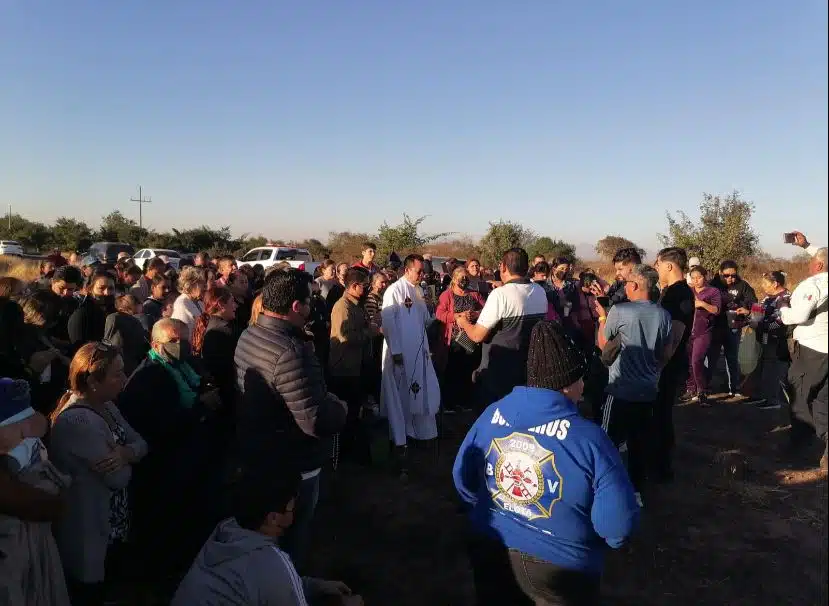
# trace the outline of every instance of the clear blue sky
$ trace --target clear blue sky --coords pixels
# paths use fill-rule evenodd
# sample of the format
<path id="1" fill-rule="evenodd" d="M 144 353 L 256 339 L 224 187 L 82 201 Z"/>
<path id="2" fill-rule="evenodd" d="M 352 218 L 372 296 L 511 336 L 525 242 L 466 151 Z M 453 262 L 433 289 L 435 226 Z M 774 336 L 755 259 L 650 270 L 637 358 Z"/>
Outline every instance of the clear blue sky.
<path id="1" fill-rule="evenodd" d="M 609 232 L 620 233 L 653 250 L 667 210 L 695 211 L 703 191 L 726 192 L 736 187 L 757 203 L 755 221 L 763 246 L 774 255 L 792 252 L 781 243 L 783 230 L 800 228 L 817 241 L 827 243 L 827 7 L 826 0 L 695 2 L 659 0 L 586 2 L 463 0 L 174 1 L 0 0 L 0 202 L 27 216 L 49 221 L 61 215 L 77 216 L 97 225 L 101 216 L 116 208 L 137 219 L 137 205 L 129 203 L 140 182 L 154 203 L 145 207 L 145 224 L 157 229 L 205 223 L 273 237 L 326 237 L 329 230 L 373 230 L 385 219 L 395 223 L 403 213 L 431 215 L 426 230 L 483 234 L 489 220 L 517 219 L 542 234 L 588 244 Z"/>

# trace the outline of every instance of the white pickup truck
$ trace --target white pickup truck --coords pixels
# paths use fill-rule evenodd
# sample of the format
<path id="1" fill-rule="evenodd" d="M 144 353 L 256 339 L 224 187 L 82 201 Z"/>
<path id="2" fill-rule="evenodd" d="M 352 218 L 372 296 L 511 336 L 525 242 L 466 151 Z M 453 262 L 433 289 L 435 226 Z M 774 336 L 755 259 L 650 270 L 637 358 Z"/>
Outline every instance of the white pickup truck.
<path id="1" fill-rule="evenodd" d="M 239 267 L 246 265 L 252 266 L 259 265 L 266 269 L 272 266 L 286 261 L 291 267 L 307 272 L 313 276 L 320 263 L 314 261 L 310 252 L 306 249 L 278 246 L 265 246 L 252 249 L 236 262 Z"/>

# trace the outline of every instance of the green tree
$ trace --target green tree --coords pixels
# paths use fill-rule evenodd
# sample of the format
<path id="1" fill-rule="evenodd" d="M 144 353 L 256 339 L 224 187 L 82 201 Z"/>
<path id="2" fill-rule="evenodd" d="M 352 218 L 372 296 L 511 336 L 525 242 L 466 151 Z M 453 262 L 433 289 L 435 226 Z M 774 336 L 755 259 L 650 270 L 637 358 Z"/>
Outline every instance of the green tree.
<path id="1" fill-rule="evenodd" d="M 735 191 L 726 196 L 722 196 L 705 193 L 700 204 L 700 217 L 696 222 L 681 211 L 674 217 L 668 212 L 668 234 L 660 234 L 659 238 L 664 246 L 676 246 L 685 248 L 689 255 L 698 256 L 705 267 L 711 269 L 718 267 L 723 260 L 730 259 L 739 261 L 755 254 L 759 251 L 758 238 L 750 223 L 754 210 L 753 202 L 742 199 L 740 192 Z"/>
<path id="2" fill-rule="evenodd" d="M 27 251 L 38 252 L 42 250 L 51 244 L 51 234 L 49 228 L 44 224 L 39 222 L 31 221 L 17 214 L 12 214 L 10 218 L 6 215 L 0 223 L 0 238 L 18 241 Z"/>
<path id="3" fill-rule="evenodd" d="M 84 251 L 88 249 L 92 243 L 93 235 L 92 231 L 88 225 L 84 222 L 73 218 L 63 217 L 59 217 L 55 222 L 51 229 L 51 239 L 52 245 L 62 251 Z"/>
<path id="4" fill-rule="evenodd" d="M 480 241 L 479 246 L 482 263 L 491 267 L 499 263 L 504 253 L 511 248 L 520 247 L 530 250 L 537 238 L 533 231 L 516 222 L 506 221 L 497 222 L 490 222 L 488 231 Z"/>
<path id="5" fill-rule="evenodd" d="M 260 235 L 254 237 L 250 237 L 246 234 L 244 234 L 234 243 L 235 249 L 233 254 L 238 258 L 240 258 L 252 249 L 268 245 L 272 240 Z"/>
<path id="6" fill-rule="evenodd" d="M 376 236 L 369 235 L 368 233 L 344 231 L 345 232 L 330 232 L 328 241 L 326 246 L 331 252 L 331 258 L 337 261 L 350 263 L 356 260 L 360 257 L 363 243 L 375 240 Z"/>
<path id="7" fill-rule="evenodd" d="M 451 232 L 435 234 L 420 234 L 420 227 L 427 217 L 423 216 L 415 219 L 404 213 L 402 222 L 394 227 L 385 222 L 379 227 L 377 240 L 378 254 L 381 258 L 387 258 L 390 253 L 394 251 L 401 255 L 421 252 L 424 246 L 442 238 L 449 236 Z"/>
<path id="8" fill-rule="evenodd" d="M 137 223 L 133 220 L 125 217 L 120 211 L 116 210 L 103 217 L 97 236 L 100 241 L 111 242 L 121 242 L 130 244 L 137 248 L 145 247 L 150 237 L 149 230 L 139 227 Z"/>
<path id="9" fill-rule="evenodd" d="M 607 235 L 596 243 L 595 248 L 596 253 L 604 260 L 609 261 L 613 258 L 617 251 L 627 248 L 633 248 L 637 250 L 641 257 L 645 258 L 645 250 L 641 248 L 628 239 L 618 235 Z"/>
<path id="10" fill-rule="evenodd" d="M 527 250 L 531 261 L 534 256 L 543 255 L 549 262 L 558 257 L 567 257 L 576 262 L 575 246 L 560 239 L 554 239 L 544 236 L 534 240 Z"/>
<path id="11" fill-rule="evenodd" d="M 317 239 L 311 238 L 298 243 L 296 247 L 308 249 L 315 261 L 319 261 L 325 258 L 331 254 L 331 250 Z"/>
<path id="12" fill-rule="evenodd" d="M 189 252 L 207 251 L 213 256 L 233 253 L 243 246 L 239 240 L 234 240 L 228 226 L 215 229 L 203 225 L 199 227 L 185 230 L 172 229 L 173 234 L 177 239 L 181 250 Z"/>

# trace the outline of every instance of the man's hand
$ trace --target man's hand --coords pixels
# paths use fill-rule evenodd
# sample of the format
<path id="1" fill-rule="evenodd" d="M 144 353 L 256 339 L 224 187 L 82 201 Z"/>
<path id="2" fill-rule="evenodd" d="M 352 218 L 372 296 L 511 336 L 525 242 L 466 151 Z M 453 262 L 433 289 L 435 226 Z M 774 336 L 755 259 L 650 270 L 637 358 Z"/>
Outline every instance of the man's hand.
<path id="1" fill-rule="evenodd" d="M 471 323 L 468 316 L 466 312 L 462 313 L 456 314 L 455 319 L 457 324 L 460 328 L 464 328 L 468 327 Z"/>
<path id="2" fill-rule="evenodd" d="M 803 233 L 798 231 L 793 232 L 795 238 L 795 242 L 793 244 L 804 249 L 809 248 L 810 244 L 806 237 Z"/>
<path id="3" fill-rule="evenodd" d="M 352 593 L 351 589 L 344 583 L 340 581 L 318 580 L 314 588 L 322 595 L 331 596 L 350 596 Z"/>
<path id="4" fill-rule="evenodd" d="M 743 307 L 740 307 L 735 310 L 738 315 L 750 315 L 751 311 L 747 308 Z"/>
<path id="5" fill-rule="evenodd" d="M 607 293 L 605 291 L 601 285 L 594 281 L 590 284 L 589 288 L 589 292 L 596 297 L 603 296 Z"/>
<path id="6" fill-rule="evenodd" d="M 699 299 L 695 299 L 694 304 L 695 308 L 698 309 L 704 309 L 707 305 L 705 302 Z"/>

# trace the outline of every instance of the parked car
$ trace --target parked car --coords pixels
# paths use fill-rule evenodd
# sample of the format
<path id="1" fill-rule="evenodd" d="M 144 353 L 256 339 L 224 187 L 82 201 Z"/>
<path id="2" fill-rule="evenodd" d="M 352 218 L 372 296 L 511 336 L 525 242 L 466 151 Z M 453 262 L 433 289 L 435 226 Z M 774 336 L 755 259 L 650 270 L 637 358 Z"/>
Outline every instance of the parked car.
<path id="1" fill-rule="evenodd" d="M 9 255 L 22 256 L 24 253 L 23 247 L 19 242 L 11 240 L 0 240 L 0 255 Z"/>
<path id="2" fill-rule="evenodd" d="M 117 261 L 119 253 L 126 252 L 130 256 L 134 256 L 135 250 L 130 244 L 115 242 L 99 242 L 91 245 L 87 255 L 95 257 L 108 264 L 113 264 Z"/>
<path id="3" fill-rule="evenodd" d="M 283 261 L 288 262 L 290 266 L 313 275 L 320 263 L 314 261 L 310 252 L 306 249 L 288 247 L 272 246 L 256 247 L 247 253 L 236 263 L 240 267 L 246 265 L 254 266 L 261 265 L 266 269 Z"/>
<path id="4" fill-rule="evenodd" d="M 181 258 L 181 254 L 177 251 L 169 249 L 160 249 L 148 248 L 138 251 L 133 257 L 133 258 L 137 266 L 143 270 L 151 258 L 158 257 L 166 257 L 167 263 L 173 268 L 178 270 Z"/>

